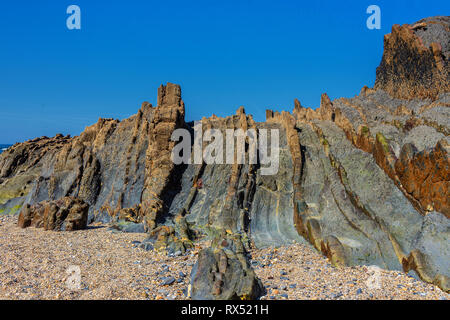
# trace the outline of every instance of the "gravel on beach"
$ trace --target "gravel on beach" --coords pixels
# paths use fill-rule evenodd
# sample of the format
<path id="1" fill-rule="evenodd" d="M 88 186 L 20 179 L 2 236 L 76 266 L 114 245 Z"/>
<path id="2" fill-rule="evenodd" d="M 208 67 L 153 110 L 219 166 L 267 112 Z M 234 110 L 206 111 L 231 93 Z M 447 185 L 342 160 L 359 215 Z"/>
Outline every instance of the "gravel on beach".
<path id="1" fill-rule="evenodd" d="M 269 248 L 253 251 L 252 264 L 258 277 L 262 280 L 267 292 L 263 300 L 281 299 L 298 300 L 419 300 L 448 300 L 450 295 L 444 292 L 437 286 L 426 283 L 400 271 L 390 271 L 381 269 L 375 266 L 333 267 L 328 260 L 309 245 L 293 244 L 293 245 L 276 248 Z"/>
<path id="2" fill-rule="evenodd" d="M 185 293 L 190 280 L 189 275 L 201 248 L 207 246 L 207 242 L 201 242 L 191 251 L 186 254 L 170 257 L 165 254 L 139 248 L 139 244 L 146 238 L 146 234 L 113 232 L 104 225 L 92 225 L 86 230 L 67 232 L 55 232 L 32 228 L 22 229 L 17 226 L 17 217 L 0 216 L 0 299 L 146 299 L 186 299 Z M 267 294 L 261 299 L 449 299 L 450 295 L 445 293 L 435 286 L 415 279 L 401 272 L 373 269 L 366 266 L 335 268 L 325 258 L 309 246 L 300 244 L 294 244 L 286 247 L 258 249 L 251 250 L 251 262 L 257 275 L 266 287 Z"/>

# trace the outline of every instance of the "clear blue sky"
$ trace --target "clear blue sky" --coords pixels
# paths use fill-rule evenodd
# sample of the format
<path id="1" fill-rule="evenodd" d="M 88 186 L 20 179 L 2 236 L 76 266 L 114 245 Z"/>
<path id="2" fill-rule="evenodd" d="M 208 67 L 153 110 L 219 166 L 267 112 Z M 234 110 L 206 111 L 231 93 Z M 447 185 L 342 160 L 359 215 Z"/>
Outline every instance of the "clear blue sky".
<path id="1" fill-rule="evenodd" d="M 214 113 L 219 116 L 231 115 L 241 105 L 259 121 L 264 120 L 266 107 L 276 110 L 293 110 L 293 98 L 298 98 L 304 106 L 318 107 L 321 93 L 326 92 L 333 98 L 357 95 L 363 85 L 373 86 L 376 68 L 382 56 L 383 34 L 389 33 L 393 23 L 411 23 L 428 16 L 450 14 L 450 2 L 442 0 L 413 1 L 322 1 L 208 0 L 134 1 L 59 0 L 21 1 L 2 1 L 0 16 L 0 143 L 12 143 L 43 135 L 52 136 L 58 133 L 77 135 L 88 125 L 95 123 L 99 117 L 125 118 L 137 112 L 142 102 L 147 101 L 156 104 L 157 86 L 168 81 L 180 84 L 187 109 L 187 120 L 194 120 Z M 66 29 L 66 9 L 71 3 L 81 7 L 82 30 L 71 30 Z M 366 7 L 374 3 L 381 7 L 381 30 L 366 29 Z"/>

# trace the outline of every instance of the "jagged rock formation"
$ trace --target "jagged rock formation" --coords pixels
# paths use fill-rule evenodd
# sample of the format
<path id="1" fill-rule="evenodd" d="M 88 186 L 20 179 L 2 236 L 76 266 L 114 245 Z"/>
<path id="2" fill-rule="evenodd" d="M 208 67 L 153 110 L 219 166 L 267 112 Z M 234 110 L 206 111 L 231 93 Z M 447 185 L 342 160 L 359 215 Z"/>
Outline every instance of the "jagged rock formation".
<path id="1" fill-rule="evenodd" d="M 87 226 L 88 211 L 89 207 L 84 201 L 70 197 L 66 197 L 53 201 L 45 201 L 31 206 L 28 204 L 23 207 L 18 218 L 18 224 L 21 228 L 25 228 L 31 226 L 38 228 L 42 227 L 46 230 L 63 231 L 71 231 L 85 229 Z"/>
<path id="2" fill-rule="evenodd" d="M 171 152 L 176 143 L 171 140 L 171 135 L 174 130 L 184 126 L 184 103 L 181 99 L 181 91 L 180 86 L 168 83 L 166 87 L 162 86 L 158 89 L 158 105 L 154 111 L 152 120 L 149 125 L 150 138 L 149 142 L 149 146 L 146 153 L 145 174 L 146 178 L 141 199 L 142 203 L 141 210 L 141 216 L 145 217 L 145 222 L 150 231 L 156 227 L 156 220 L 167 208 L 168 197 L 166 195 L 172 191 L 170 190 L 174 172 L 174 165 L 171 159 Z"/>
<path id="3" fill-rule="evenodd" d="M 260 280 L 256 278 L 255 274 L 248 262 L 245 249 L 239 237 L 223 234 L 214 239 L 211 247 L 203 250 L 199 254 L 198 260 L 192 269 L 191 278 L 191 283 L 189 287 L 189 294 L 192 299 L 197 300 L 243 300 L 256 299 L 264 293 L 264 288 Z"/>
<path id="4" fill-rule="evenodd" d="M 223 298 L 254 297 L 253 292 L 258 292 L 244 253 L 230 250 L 220 244 L 224 234 L 235 236 L 232 247 L 280 245 L 294 241 L 307 241 L 337 265 L 377 265 L 384 268 L 416 272 L 424 281 L 432 282 L 449 292 L 450 262 L 450 161 L 449 157 L 450 99 L 448 65 L 450 31 L 448 16 L 423 19 L 413 26 L 394 26 L 391 34 L 385 37 L 385 49 L 374 88 L 364 87 L 357 97 L 332 100 L 324 93 L 318 110 L 303 107 L 295 99 L 293 113 L 266 111 L 267 122 L 258 123 L 241 108 L 233 116 L 203 118 L 200 122 L 204 130 L 217 129 L 225 135 L 226 129 L 253 129 L 259 140 L 264 130 L 279 129 L 279 170 L 273 175 L 261 175 L 264 165 L 259 158 L 257 163 L 207 164 L 174 165 L 170 157 L 174 142 L 169 138 L 175 129 L 184 128 L 193 133 L 194 124 L 184 122 L 184 106 L 179 85 L 169 84 L 159 88 L 157 107 L 145 102 L 136 115 L 122 121 L 102 119 L 75 138 L 54 137 L 18 144 L 0 155 L 0 210 L 8 212 L 24 203 L 23 216 L 29 215 L 26 210 L 43 201 L 75 196 L 89 205 L 89 220 L 138 225 L 149 232 L 148 246 L 158 250 L 185 251 L 199 237 L 210 236 L 214 246 L 201 254 L 192 285 L 193 297 Z M 249 159 L 250 136 L 246 141 L 245 158 Z M 245 290 L 234 285 L 242 281 L 246 283 Z M 209 275 L 202 280 L 197 275 Z"/>
<path id="5" fill-rule="evenodd" d="M 391 34 L 385 35 L 384 42 L 384 54 L 380 65 L 377 69 L 377 76 L 375 88 L 384 90 L 394 97 L 405 99 L 420 98 L 427 98 L 436 99 L 440 93 L 449 92 L 449 68 L 450 46 L 448 36 L 450 29 L 450 17 L 434 17 L 421 20 L 413 25 L 393 25 Z"/>

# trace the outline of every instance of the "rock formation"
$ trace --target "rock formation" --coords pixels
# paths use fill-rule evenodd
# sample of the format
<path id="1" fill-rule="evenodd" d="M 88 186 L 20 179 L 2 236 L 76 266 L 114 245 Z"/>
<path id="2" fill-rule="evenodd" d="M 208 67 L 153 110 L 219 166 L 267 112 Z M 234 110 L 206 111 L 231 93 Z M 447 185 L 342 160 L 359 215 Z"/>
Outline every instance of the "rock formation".
<path id="1" fill-rule="evenodd" d="M 63 231 L 71 231 L 85 229 L 87 225 L 88 212 L 89 206 L 81 200 L 69 197 L 65 197 L 58 200 L 52 201 L 45 201 L 31 206 L 28 204 L 23 207 L 18 218 L 18 225 L 23 228 L 31 226 L 38 228 L 42 227 L 46 230 Z"/>
<path id="2" fill-rule="evenodd" d="M 293 113 L 266 111 L 266 122 L 257 122 L 241 108 L 233 116 L 203 118 L 200 122 L 205 129 L 254 129 L 259 139 L 263 129 L 279 129 L 279 171 L 273 175 L 261 175 L 262 163 L 210 164 L 174 164 L 169 156 L 175 143 L 169 138 L 175 129 L 184 128 L 192 132 L 195 124 L 185 122 L 180 87 L 170 83 L 159 88 L 157 106 L 144 102 L 137 114 L 125 120 L 101 119 L 77 137 L 40 138 L 16 145 L 0 155 L 0 212 L 12 213 L 21 208 L 19 225 L 39 224 L 46 211 L 52 221 L 49 228 L 61 225 L 59 199 L 76 198 L 89 206 L 89 220 L 120 225 L 131 223 L 149 232 L 148 246 L 157 250 L 184 251 L 201 237 L 212 238 L 212 248 L 202 252 L 192 275 L 191 294 L 192 298 L 256 298 L 261 292 L 261 286 L 249 267 L 245 248 L 282 245 L 293 241 L 308 242 L 337 265 L 376 265 L 388 269 L 413 271 L 424 281 L 435 283 L 448 293 L 450 274 L 450 161 L 449 157 L 450 99 L 448 68 L 450 29 L 450 17 L 432 17 L 411 25 L 395 26 L 385 38 L 383 59 L 377 69 L 375 88 L 364 87 L 358 96 L 333 100 L 323 93 L 320 107 L 316 110 L 305 108 L 295 99 Z M 249 143 L 247 138 L 245 151 L 247 160 Z"/>
<path id="3" fill-rule="evenodd" d="M 260 280 L 257 279 L 248 261 L 245 250 L 239 237 L 224 234 L 215 238 L 211 247 L 203 250 L 199 254 L 198 260 L 191 273 L 191 284 L 189 287 L 189 294 L 192 299 L 197 300 L 244 300 L 255 299 L 264 293 L 264 288 Z"/>
<path id="4" fill-rule="evenodd" d="M 448 38 L 449 26 L 449 17 L 434 17 L 421 20 L 413 25 L 393 25 L 391 34 L 385 35 L 384 42 L 384 54 L 380 65 L 377 69 L 376 89 L 383 89 L 391 95 L 401 99 L 424 98 L 438 99 L 439 94 L 449 92 L 449 68 L 450 46 Z"/>
<path id="5" fill-rule="evenodd" d="M 24 201 L 25 197 L 30 191 L 34 182 L 41 176 L 41 172 L 45 171 L 45 167 L 55 159 L 57 153 L 67 144 L 71 141 L 70 136 L 57 135 L 53 138 L 44 137 L 38 138 L 22 143 L 18 143 L 12 146 L 2 153 L 0 160 L 0 212 L 7 211 L 12 214 L 18 212 Z"/>
<path id="6" fill-rule="evenodd" d="M 171 152 L 176 143 L 171 138 L 172 132 L 176 129 L 184 126 L 184 114 L 185 116 L 184 104 L 181 98 L 181 90 L 179 86 L 169 83 L 165 86 L 161 86 L 158 90 L 158 104 L 154 111 L 152 120 L 149 124 L 149 145 L 146 152 L 145 173 L 146 178 L 141 198 L 142 204 L 140 213 L 145 219 L 145 223 L 150 230 L 156 228 L 156 219 L 167 210 L 168 196 L 171 192 L 170 188 L 174 177 L 174 165 L 171 159 Z"/>

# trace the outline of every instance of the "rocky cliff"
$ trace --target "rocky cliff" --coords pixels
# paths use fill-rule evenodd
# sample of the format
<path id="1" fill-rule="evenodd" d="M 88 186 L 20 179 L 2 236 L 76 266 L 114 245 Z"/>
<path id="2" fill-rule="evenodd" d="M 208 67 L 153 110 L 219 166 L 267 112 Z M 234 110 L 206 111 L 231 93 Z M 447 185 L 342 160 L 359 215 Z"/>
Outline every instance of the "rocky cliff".
<path id="1" fill-rule="evenodd" d="M 303 108 L 295 99 L 293 111 L 280 113 L 267 110 L 266 122 L 257 122 L 241 108 L 234 115 L 224 118 L 214 116 L 200 120 L 204 129 L 217 129 L 225 134 L 226 129 L 254 129 L 259 139 L 264 129 L 279 129 L 279 171 L 274 175 L 263 175 L 261 159 L 257 163 L 227 164 L 174 164 L 170 156 L 175 143 L 171 138 L 172 131 L 179 128 L 194 131 L 194 124 L 184 122 L 185 109 L 179 85 L 169 84 L 159 87 L 157 106 L 144 102 L 136 115 L 124 120 L 101 119 L 76 137 L 41 138 L 14 145 L 0 155 L 0 213 L 20 212 L 19 220 L 30 216 L 30 208 L 46 206 L 65 197 L 89 207 L 89 222 L 98 221 L 110 223 L 123 230 L 132 230 L 134 226 L 142 226 L 149 234 L 148 241 L 156 250 L 183 251 L 191 247 L 193 242 L 205 236 L 210 237 L 216 250 L 204 251 L 193 273 L 191 291 L 193 298 L 255 298 L 263 290 L 248 265 L 246 248 L 282 245 L 293 241 L 308 242 L 337 265 L 377 265 L 383 268 L 415 272 L 422 280 L 436 284 L 446 291 L 450 291 L 450 163 L 449 154 L 450 102 L 449 77 L 450 17 L 432 17 L 411 25 L 393 26 L 391 34 L 385 36 L 383 58 L 377 70 L 374 88 L 364 87 L 358 96 L 331 101 L 326 94 L 322 95 L 320 109 Z M 248 139 L 245 151 L 248 160 Z"/>

